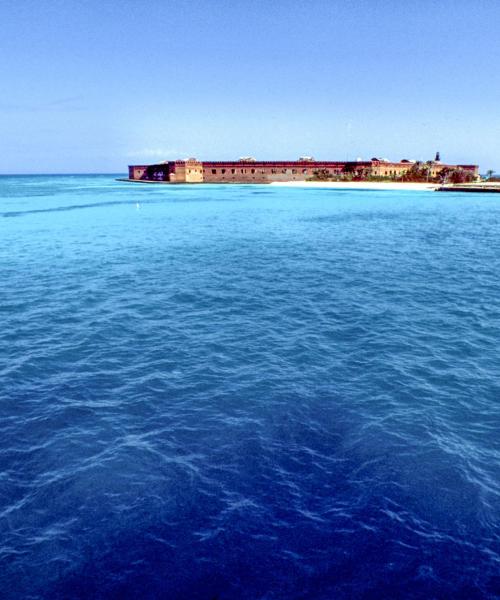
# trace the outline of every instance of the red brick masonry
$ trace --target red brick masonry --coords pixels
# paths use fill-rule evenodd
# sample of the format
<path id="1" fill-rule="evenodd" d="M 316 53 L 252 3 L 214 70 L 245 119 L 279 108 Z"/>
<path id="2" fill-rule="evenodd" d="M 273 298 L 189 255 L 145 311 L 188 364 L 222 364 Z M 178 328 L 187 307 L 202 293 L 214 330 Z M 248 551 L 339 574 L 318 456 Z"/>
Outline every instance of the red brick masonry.
<path id="1" fill-rule="evenodd" d="M 331 177 L 340 176 L 350 173 L 357 178 L 370 176 L 391 177 L 399 177 L 409 170 L 414 163 L 409 161 L 391 162 L 375 159 L 368 161 L 321 161 L 309 160 L 287 161 L 256 161 L 252 159 L 244 159 L 236 161 L 198 161 L 194 159 L 170 161 L 149 165 L 129 165 L 129 179 L 139 181 L 154 181 L 176 183 L 268 183 L 276 181 L 304 181 L 314 176 L 315 172 L 321 171 Z M 459 168 L 471 172 L 478 177 L 478 165 L 449 165 L 438 162 L 430 163 L 429 176 L 434 177 L 444 168 Z"/>

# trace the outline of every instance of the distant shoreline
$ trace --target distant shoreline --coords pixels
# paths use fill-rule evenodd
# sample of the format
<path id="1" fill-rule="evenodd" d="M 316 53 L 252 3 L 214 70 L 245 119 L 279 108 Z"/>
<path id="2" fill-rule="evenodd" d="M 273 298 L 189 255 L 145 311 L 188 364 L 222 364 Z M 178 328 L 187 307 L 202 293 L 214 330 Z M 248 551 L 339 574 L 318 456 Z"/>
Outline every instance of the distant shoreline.
<path id="1" fill-rule="evenodd" d="M 116 181 L 142 184 L 169 185 L 222 185 L 226 186 L 237 185 L 265 185 L 286 187 L 309 188 L 355 189 L 375 190 L 424 191 L 434 191 L 439 188 L 442 184 L 428 183 L 404 182 L 369 182 L 365 181 L 337 182 L 327 181 L 323 182 L 317 181 L 297 181 L 275 182 L 232 182 L 230 181 L 222 183 L 214 182 L 190 183 L 181 182 L 175 183 L 168 181 L 137 180 L 126 178 L 117 178 Z"/>
<path id="2" fill-rule="evenodd" d="M 268 185 L 275 186 L 313 188 L 353 189 L 378 190 L 423 191 L 433 191 L 440 187 L 440 184 L 430 183 L 402 182 L 371 182 L 365 181 L 337 182 L 327 181 L 323 182 L 317 181 L 291 181 L 289 182 L 272 182 Z"/>

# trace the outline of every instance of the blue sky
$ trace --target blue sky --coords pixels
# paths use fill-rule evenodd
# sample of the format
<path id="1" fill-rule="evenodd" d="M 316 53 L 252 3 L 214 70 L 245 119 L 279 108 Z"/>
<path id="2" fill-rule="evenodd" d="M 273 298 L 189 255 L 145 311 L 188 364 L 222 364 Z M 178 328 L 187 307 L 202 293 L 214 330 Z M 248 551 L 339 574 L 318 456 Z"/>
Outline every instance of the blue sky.
<path id="1" fill-rule="evenodd" d="M 482 171 L 500 168 L 500 4 L 498 0 L 343 1 L 306 0 L 202 0 L 51 0 L 0 1 L 0 173 L 124 172 L 127 164 L 195 156 L 201 159 L 230 159 L 249 154 L 262 159 L 292 159 L 305 154 L 324 159 L 385 157 L 429 159 L 438 149 L 446 162 L 479 162 Z"/>

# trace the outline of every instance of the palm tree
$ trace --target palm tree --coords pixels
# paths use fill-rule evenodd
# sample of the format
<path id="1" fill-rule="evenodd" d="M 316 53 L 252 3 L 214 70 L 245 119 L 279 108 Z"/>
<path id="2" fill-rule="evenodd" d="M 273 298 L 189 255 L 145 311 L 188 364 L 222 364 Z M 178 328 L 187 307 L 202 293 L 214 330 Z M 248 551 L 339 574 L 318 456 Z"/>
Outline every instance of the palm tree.
<path id="1" fill-rule="evenodd" d="M 431 174 L 431 170 L 433 165 L 433 161 L 429 161 L 426 161 L 425 165 L 426 179 L 428 183 L 429 179 L 429 178 Z"/>

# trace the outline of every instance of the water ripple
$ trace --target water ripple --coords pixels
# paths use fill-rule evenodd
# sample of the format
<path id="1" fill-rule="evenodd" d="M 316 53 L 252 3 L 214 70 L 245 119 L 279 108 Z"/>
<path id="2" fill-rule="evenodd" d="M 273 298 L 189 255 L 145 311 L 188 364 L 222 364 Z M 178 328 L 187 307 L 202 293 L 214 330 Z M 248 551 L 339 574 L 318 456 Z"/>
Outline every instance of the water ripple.
<path id="1" fill-rule="evenodd" d="M 16 218 L 2 220 L 0 331 L 0 549 L 2 598 L 77 598 L 285 599 L 298 598 L 496 598 L 500 596 L 500 374 L 500 283 L 500 210 L 491 199 L 449 194 L 305 190 L 255 186 L 127 186 L 108 177 L 0 178 L 0 216 Z"/>

